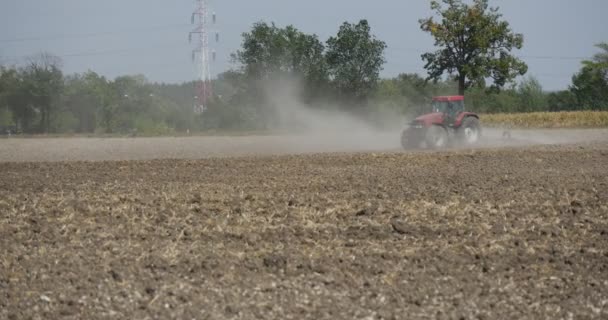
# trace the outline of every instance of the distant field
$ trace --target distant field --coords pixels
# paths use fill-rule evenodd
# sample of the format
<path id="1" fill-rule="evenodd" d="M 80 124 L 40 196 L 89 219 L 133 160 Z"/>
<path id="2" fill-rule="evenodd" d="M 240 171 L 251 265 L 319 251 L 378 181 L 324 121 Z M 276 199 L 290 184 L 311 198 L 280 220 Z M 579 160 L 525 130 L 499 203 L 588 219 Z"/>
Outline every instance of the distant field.
<path id="1" fill-rule="evenodd" d="M 483 115 L 483 121 L 484 126 L 497 127 L 530 128 L 595 128 L 608 127 L 608 111 L 575 111 L 573 112 L 544 112 L 524 113 L 502 114 L 489 114 Z"/>

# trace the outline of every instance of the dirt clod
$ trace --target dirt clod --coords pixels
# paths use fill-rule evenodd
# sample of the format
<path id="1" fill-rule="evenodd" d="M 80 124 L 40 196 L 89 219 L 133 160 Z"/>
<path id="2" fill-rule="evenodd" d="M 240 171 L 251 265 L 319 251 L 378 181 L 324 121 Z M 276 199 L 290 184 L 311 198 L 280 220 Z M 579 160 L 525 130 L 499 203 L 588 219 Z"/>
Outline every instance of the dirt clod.
<path id="1" fill-rule="evenodd" d="M 409 233 L 411 232 L 411 228 L 409 227 L 405 221 L 395 219 L 391 221 L 391 226 L 394 232 L 404 235 Z"/>
<path id="2" fill-rule="evenodd" d="M 279 255 L 273 254 L 268 256 L 263 259 L 263 263 L 265 267 L 273 269 L 284 269 L 287 265 L 287 261 L 285 257 Z"/>

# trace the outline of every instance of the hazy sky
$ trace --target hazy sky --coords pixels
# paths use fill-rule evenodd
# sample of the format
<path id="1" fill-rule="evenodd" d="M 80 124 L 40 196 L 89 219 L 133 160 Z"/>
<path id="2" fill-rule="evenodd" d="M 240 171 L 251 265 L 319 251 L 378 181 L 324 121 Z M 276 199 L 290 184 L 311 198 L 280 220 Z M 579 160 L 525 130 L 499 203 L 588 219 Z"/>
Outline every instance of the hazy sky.
<path id="1" fill-rule="evenodd" d="M 192 80 L 196 73 L 191 61 L 191 48 L 188 42 L 190 16 L 196 1 L 190 0 L 0 0 L 0 63 L 12 63 L 23 57 L 44 50 L 63 57 L 65 73 L 82 72 L 90 69 L 112 78 L 119 75 L 141 73 L 153 81 L 174 82 Z M 383 72 L 384 77 L 406 72 L 424 73 L 420 54 L 425 50 L 432 49 L 433 40 L 419 29 L 418 19 L 431 15 L 429 0 L 210 0 L 213 10 L 217 12 L 221 43 L 216 46 L 218 60 L 213 66 L 214 73 L 229 69 L 229 54 L 239 48 L 242 32 L 249 30 L 254 22 L 262 20 L 280 25 L 292 24 L 306 33 L 316 33 L 323 41 L 337 32 L 339 25 L 346 20 L 355 22 L 362 18 L 369 19 L 374 34 L 387 43 L 386 57 L 388 61 Z M 529 74 L 536 76 L 547 90 L 567 88 L 572 74 L 580 68 L 580 57 L 591 57 L 596 51 L 593 44 L 608 40 L 608 0 L 491 0 L 492 5 L 498 6 L 515 31 L 525 34 L 524 49 L 518 52 L 530 67 Z"/>

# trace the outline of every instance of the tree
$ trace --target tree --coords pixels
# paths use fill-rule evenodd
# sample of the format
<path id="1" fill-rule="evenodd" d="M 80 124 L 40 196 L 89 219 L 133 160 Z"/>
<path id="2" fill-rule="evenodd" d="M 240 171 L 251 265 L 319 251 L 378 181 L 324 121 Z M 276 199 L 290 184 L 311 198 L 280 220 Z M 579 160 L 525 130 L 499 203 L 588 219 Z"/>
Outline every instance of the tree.
<path id="1" fill-rule="evenodd" d="M 28 91 L 28 96 L 29 100 L 22 107 L 29 105 L 33 106 L 40 114 L 39 132 L 44 133 L 48 133 L 51 129 L 50 123 L 52 110 L 60 96 L 63 85 L 63 75 L 60 66 L 61 62 L 59 58 L 47 53 L 42 53 L 31 58 L 23 71 L 23 80 Z"/>
<path id="2" fill-rule="evenodd" d="M 453 90 L 453 82 L 441 82 L 431 85 L 426 82 L 424 78 L 417 74 L 399 74 L 396 78 L 380 80 L 374 95 L 375 103 L 387 104 L 400 111 L 412 115 L 417 115 L 428 112 L 432 96 L 440 95 Z"/>
<path id="3" fill-rule="evenodd" d="M 337 35 L 328 39 L 326 57 L 328 64 L 331 79 L 341 97 L 345 99 L 359 104 L 365 101 L 373 91 L 379 78 L 379 74 L 385 61 L 384 52 L 386 46 L 385 42 L 377 39 L 370 33 L 371 29 L 367 20 L 361 20 L 358 24 L 353 24 L 346 22 L 341 26 Z"/>
<path id="4" fill-rule="evenodd" d="M 4 104 L 10 111 L 14 121 L 17 126 L 18 130 L 25 132 L 32 132 L 33 130 L 32 125 L 35 119 L 37 110 L 32 105 L 28 87 L 26 87 L 26 83 L 24 80 L 24 74 L 23 70 L 15 68 L 11 68 L 9 69 L 4 69 L 0 75 L 0 104 Z"/>
<path id="5" fill-rule="evenodd" d="M 300 76 L 311 81 L 323 81 L 326 77 L 326 72 L 323 54 L 324 46 L 315 35 L 304 34 L 291 25 L 284 28 L 278 28 L 274 24 L 269 25 L 263 22 L 257 22 L 251 32 L 243 34 L 242 50 L 233 55 L 233 59 L 242 64 L 243 70 L 248 77 L 258 79 L 265 79 L 286 74 Z"/>
<path id="6" fill-rule="evenodd" d="M 502 88 L 506 83 L 527 72 L 527 64 L 509 53 L 515 48 L 520 50 L 523 45 L 523 36 L 512 32 L 508 22 L 500 20 L 502 15 L 498 13 L 498 8 L 490 8 L 487 0 L 474 0 L 471 5 L 464 4 L 461 0 L 441 0 L 448 8 L 444 8 L 438 1 L 431 1 L 431 7 L 441 19 L 440 23 L 431 17 L 419 21 L 422 30 L 431 34 L 435 40 L 435 46 L 441 47 L 438 51 L 425 53 L 421 55 L 428 73 L 428 80 L 437 80 L 446 72 L 451 75 L 455 74 L 458 81 L 459 94 L 464 94 L 465 90 L 473 85 L 484 86 L 487 78 L 492 80 L 491 88 L 496 89 Z"/>
<path id="7" fill-rule="evenodd" d="M 276 87 L 286 85 L 286 80 L 290 81 L 290 88 L 299 89 L 295 92 L 302 101 L 309 102 L 319 95 L 319 90 L 323 88 L 327 80 L 326 64 L 324 58 L 324 46 L 318 39 L 316 35 L 309 35 L 301 32 L 291 25 L 281 29 L 273 24 L 258 22 L 253 27 L 251 31 L 243 34 L 242 49 L 232 55 L 233 60 L 241 65 L 240 71 L 245 75 L 241 80 L 244 86 L 237 85 L 238 90 L 227 103 L 233 105 L 237 104 L 248 110 L 253 110 L 257 120 L 248 122 L 256 122 L 262 127 L 266 127 L 272 123 L 280 104 L 269 100 L 274 97 Z M 251 118 L 251 116 L 244 116 L 240 118 Z"/>
<path id="8" fill-rule="evenodd" d="M 564 90 L 560 91 L 554 92 L 549 93 L 547 98 L 548 108 L 549 111 L 556 111 L 575 110 L 577 109 L 578 103 L 572 91 L 568 90 Z"/>
<path id="9" fill-rule="evenodd" d="M 499 91 L 490 91 L 483 89 L 485 88 L 474 87 L 467 91 L 466 98 L 467 109 L 480 113 L 505 113 L 518 112 L 521 101 L 519 94 L 514 85 Z"/>
<path id="10" fill-rule="evenodd" d="M 599 70 L 589 66 L 584 66 L 580 72 L 573 76 L 570 89 L 576 98 L 580 108 L 585 109 L 601 110 L 608 109 L 608 84 L 602 72 Z"/>
<path id="11" fill-rule="evenodd" d="M 111 103 L 106 103 L 102 112 L 102 121 L 107 132 L 112 132 L 116 131 L 123 132 L 128 132 L 136 129 L 136 119 L 138 115 L 145 115 L 150 112 L 155 106 L 150 100 L 152 94 L 151 89 L 146 85 L 148 80 L 142 75 L 134 75 L 130 76 L 122 76 L 118 77 L 111 83 L 109 95 Z"/>
<path id="12" fill-rule="evenodd" d="M 9 126 L 9 125 L 13 124 L 13 116 L 8 107 L 7 100 L 9 94 L 10 94 L 9 90 L 11 83 L 9 79 L 9 75 L 11 71 L 7 69 L 0 65 L 0 128 Z"/>
<path id="13" fill-rule="evenodd" d="M 592 60 L 583 62 L 583 66 L 580 72 L 573 76 L 571 90 L 578 102 L 580 107 L 586 109 L 603 110 L 608 109 L 608 42 L 595 45 L 603 51 L 596 54 Z"/>
<path id="14" fill-rule="evenodd" d="M 607 83 L 608 81 L 608 43 L 600 43 L 595 46 L 603 51 L 594 55 L 593 59 L 589 61 L 583 61 L 583 65 L 594 69 L 598 71 L 603 76 Z"/>
<path id="15" fill-rule="evenodd" d="M 76 132 L 82 133 L 86 132 L 91 133 L 95 132 L 98 124 L 98 119 L 104 108 L 110 102 L 109 89 L 109 83 L 105 78 L 92 71 L 89 71 L 81 75 L 78 74 L 66 77 L 64 94 L 62 102 L 69 112 L 73 114 L 78 121 L 77 127 L 75 128 Z"/>
<path id="16" fill-rule="evenodd" d="M 517 92 L 520 100 L 516 111 L 520 112 L 524 112 L 543 111 L 547 109 L 547 98 L 539 81 L 535 77 L 530 76 L 522 81 L 519 85 Z"/>
<path id="17" fill-rule="evenodd" d="M 189 130 L 194 130 L 200 128 L 200 120 L 194 112 L 195 99 L 195 94 L 196 82 L 192 81 L 178 84 L 149 84 L 154 96 L 161 98 L 165 103 L 169 104 L 172 111 L 168 113 L 165 120 L 168 125 L 178 131 L 185 132 Z M 214 88 L 213 92 L 221 98 L 224 92 L 217 90 L 215 80 L 211 83 Z M 210 104 L 211 105 L 219 99 L 214 99 Z M 206 111 L 208 115 L 210 110 Z"/>

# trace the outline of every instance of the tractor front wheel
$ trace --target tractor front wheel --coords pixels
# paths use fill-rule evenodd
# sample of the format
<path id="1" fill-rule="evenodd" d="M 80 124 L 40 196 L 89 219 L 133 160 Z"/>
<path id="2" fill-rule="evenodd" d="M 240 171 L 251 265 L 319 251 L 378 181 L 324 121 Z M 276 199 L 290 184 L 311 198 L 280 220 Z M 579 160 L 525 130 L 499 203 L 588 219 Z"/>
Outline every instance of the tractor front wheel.
<path id="1" fill-rule="evenodd" d="M 418 148 L 419 142 L 416 136 L 412 131 L 411 129 L 406 129 L 402 131 L 401 138 L 401 143 L 402 147 L 406 150 Z"/>
<path id="2" fill-rule="evenodd" d="M 448 133 L 445 128 L 435 125 L 428 128 L 426 134 L 426 141 L 427 147 L 434 149 L 440 149 L 446 147 L 448 143 Z"/>

